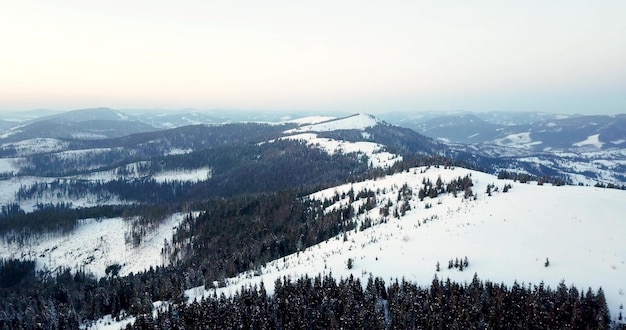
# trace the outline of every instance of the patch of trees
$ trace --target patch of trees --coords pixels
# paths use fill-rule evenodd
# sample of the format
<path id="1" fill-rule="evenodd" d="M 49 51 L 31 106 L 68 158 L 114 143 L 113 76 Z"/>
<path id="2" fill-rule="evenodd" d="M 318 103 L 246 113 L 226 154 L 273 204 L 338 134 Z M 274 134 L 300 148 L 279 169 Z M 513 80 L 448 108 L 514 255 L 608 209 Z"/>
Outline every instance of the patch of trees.
<path id="1" fill-rule="evenodd" d="M 251 269 L 256 269 L 270 261 L 295 252 L 356 228 L 357 224 L 353 218 L 354 210 L 349 206 L 325 213 L 321 202 L 300 198 L 294 192 L 283 192 L 272 194 L 266 194 L 253 197 L 237 197 L 224 201 L 211 201 L 206 206 L 206 211 L 197 217 L 188 217 L 179 227 L 173 238 L 168 257 L 175 262 L 176 267 L 189 268 L 189 287 L 204 284 L 211 287 L 214 281 Z"/>
<path id="2" fill-rule="evenodd" d="M 497 179 L 507 179 L 515 181 L 519 181 L 521 183 L 527 183 L 531 181 L 536 181 L 539 185 L 543 185 L 545 183 L 549 183 L 556 186 L 560 186 L 572 183 L 564 179 L 559 177 L 551 176 L 539 176 L 531 174 L 525 173 L 521 173 L 505 171 L 502 171 L 498 173 Z"/>
<path id="3" fill-rule="evenodd" d="M 18 156 L 18 154 L 17 150 L 14 146 L 8 145 L 4 145 L 6 146 L 0 146 L 0 158 L 14 158 Z"/>
<path id="4" fill-rule="evenodd" d="M 2 216 L 0 216 L 0 236 L 5 235 L 4 239 L 17 239 L 21 240 L 26 239 L 32 235 L 48 232 L 54 232 L 63 233 L 71 231 L 76 227 L 79 219 L 96 218 L 108 218 L 122 215 L 125 207 L 121 206 L 101 206 L 85 208 L 73 208 L 71 203 L 60 203 L 56 204 L 38 204 L 35 210 L 29 213 L 25 213 L 16 203 L 3 208 Z M 5 236 L 10 233 L 11 235 Z"/>
<path id="5" fill-rule="evenodd" d="M 462 271 L 465 269 L 469 266 L 469 261 L 466 255 L 464 258 L 460 258 L 450 259 L 448 263 L 448 267 L 446 268 L 450 269 L 454 268 L 460 270 L 458 271 Z M 439 271 L 439 263 L 437 263 L 437 271 Z"/>
<path id="6" fill-rule="evenodd" d="M 12 287 L 24 281 L 34 280 L 35 274 L 35 261 L 28 260 L 8 259 L 0 259 L 0 289 Z"/>
<path id="7" fill-rule="evenodd" d="M 15 172 L 13 171 L 8 172 L 8 171 L 6 172 L 0 172 L 0 181 L 2 180 L 6 180 L 14 177 L 15 176 Z"/>
<path id="8" fill-rule="evenodd" d="M 29 185 L 22 185 L 16 193 L 16 197 L 18 201 L 33 199 L 39 200 L 52 199 L 52 198 L 73 200 L 93 196 L 93 198 L 105 201 L 110 199 L 115 196 L 112 192 L 107 189 L 106 184 L 100 181 L 70 180 L 72 179 L 57 179 L 50 182 L 35 182 Z M 125 181 L 123 178 L 119 181 Z"/>
<path id="9" fill-rule="evenodd" d="M 467 175 L 463 177 L 458 177 L 452 180 L 448 183 L 444 183 L 440 176 L 433 185 L 429 178 L 424 178 L 422 182 L 422 186 L 418 192 L 418 197 L 422 202 L 425 197 L 436 198 L 439 194 L 450 193 L 456 197 L 459 192 L 464 192 L 464 199 L 473 196 L 472 188 L 473 184 L 470 176 Z"/>
<path id="10" fill-rule="evenodd" d="M 403 160 L 396 163 L 384 171 L 384 175 L 392 174 L 410 170 L 412 168 L 425 166 L 439 168 L 443 165 L 444 169 L 458 167 L 480 171 L 484 171 L 481 167 L 477 166 L 476 163 L 459 158 L 455 159 L 445 156 L 437 154 L 429 155 L 413 153 L 411 154 L 403 155 Z"/>
<path id="11" fill-rule="evenodd" d="M 275 295 L 268 295 L 263 285 L 241 288 L 234 296 L 216 295 L 188 304 L 170 305 L 153 317 L 152 313 L 141 314 L 127 329 L 209 328 L 214 329 L 236 328 L 255 329 L 439 329 L 447 328 L 460 329 L 607 329 L 611 324 L 603 290 L 581 292 L 574 286 L 567 288 L 563 282 L 554 290 L 542 283 L 536 286 L 515 284 L 511 287 L 486 281 L 481 281 L 475 276 L 471 283 L 462 284 L 434 279 L 430 286 L 424 287 L 402 280 L 396 280 L 386 285 L 383 279 L 370 277 L 364 287 L 358 278 L 351 277 L 337 280 L 330 275 L 318 276 L 311 278 L 306 276 L 293 280 L 287 276 L 274 282 Z"/>
<path id="12" fill-rule="evenodd" d="M 594 186 L 594 187 L 601 188 L 615 189 L 626 190 L 626 185 L 620 185 L 613 183 L 607 183 L 597 182 Z"/>
<path id="13" fill-rule="evenodd" d="M 80 324 L 84 324 L 111 313 L 115 319 L 128 314 L 137 315 L 149 312 L 152 308 L 152 300 L 170 299 L 174 302 L 180 302 L 182 297 L 182 276 L 180 270 L 157 268 L 136 275 L 132 274 L 124 277 L 112 276 L 116 269 L 115 265 L 109 269 L 111 276 L 98 280 L 81 270 L 71 271 L 67 268 L 59 269 L 52 274 L 39 274 L 30 281 L 21 283 L 8 288 L 0 289 L 0 329 L 78 329 Z"/>

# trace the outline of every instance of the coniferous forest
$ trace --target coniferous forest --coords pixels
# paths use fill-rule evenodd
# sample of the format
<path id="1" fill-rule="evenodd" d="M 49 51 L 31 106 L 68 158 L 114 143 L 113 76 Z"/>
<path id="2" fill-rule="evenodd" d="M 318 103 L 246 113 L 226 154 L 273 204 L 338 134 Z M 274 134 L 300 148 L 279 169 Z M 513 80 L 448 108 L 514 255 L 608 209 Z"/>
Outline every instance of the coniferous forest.
<path id="1" fill-rule="evenodd" d="M 231 297 L 220 295 L 185 304 L 163 308 L 153 317 L 151 313 L 140 315 L 134 325 L 126 328 L 133 329 L 183 329 L 187 328 L 218 329 L 242 328 L 247 329 L 482 329 L 603 329 L 609 327 L 609 318 L 602 290 L 580 292 L 574 287 L 567 288 L 562 282 L 557 289 L 548 288 L 541 284 L 534 286 L 525 286 L 515 283 L 512 287 L 479 280 L 476 275 L 471 283 L 461 284 L 434 279 L 429 287 L 421 287 L 412 283 L 397 279 L 386 285 L 383 279 L 370 277 L 365 284 L 351 277 L 337 281 L 332 275 L 323 276 L 319 275 L 313 278 L 305 277 L 297 279 L 284 278 L 274 283 L 274 295 L 268 295 L 262 282 L 260 287 L 242 287 L 238 293 Z"/>
<path id="2" fill-rule="evenodd" d="M 0 329 L 51 329 L 76 328 L 100 308 L 99 313 L 113 313 L 115 317 L 124 316 L 113 310 L 123 307 L 129 313 L 136 316 L 135 322 L 126 329 L 301 329 L 441 329 L 607 329 L 611 325 L 603 291 L 583 290 L 562 283 L 556 288 L 545 287 L 542 282 L 538 285 L 526 285 L 515 283 L 512 287 L 481 280 L 475 275 L 471 283 L 462 284 L 434 279 L 429 287 L 422 287 L 404 280 L 396 279 L 387 284 L 382 279 L 370 277 L 367 284 L 351 277 L 337 280 L 331 275 L 277 280 L 274 284 L 274 295 L 268 295 L 263 283 L 258 287 L 243 287 L 233 296 L 216 295 L 186 304 L 181 296 L 180 281 L 173 269 L 151 271 L 122 278 L 113 277 L 97 281 L 81 272 L 73 274 L 66 270 L 54 278 L 32 285 L 30 289 L 0 287 L 1 298 L 5 302 L 0 309 Z M 32 269 L 32 265 L 4 260 L 0 274 L 3 280 L 10 279 L 15 287 L 16 272 Z M 150 299 L 170 299 L 171 303 L 153 313 Z"/>

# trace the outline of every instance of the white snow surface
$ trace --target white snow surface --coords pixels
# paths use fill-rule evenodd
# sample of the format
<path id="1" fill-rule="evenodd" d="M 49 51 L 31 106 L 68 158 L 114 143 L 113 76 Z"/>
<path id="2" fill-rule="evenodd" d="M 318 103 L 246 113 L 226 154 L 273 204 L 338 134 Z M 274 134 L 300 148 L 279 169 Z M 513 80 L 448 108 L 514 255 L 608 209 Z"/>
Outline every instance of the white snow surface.
<path id="1" fill-rule="evenodd" d="M 188 154 L 194 151 L 193 150 L 193 149 L 188 148 L 186 149 L 177 148 L 173 148 L 169 150 L 165 155 L 177 155 Z"/>
<path id="2" fill-rule="evenodd" d="M 534 145 L 537 145 L 543 143 L 540 141 L 533 141 L 530 135 L 530 132 L 525 132 L 523 133 L 511 134 L 502 139 L 498 139 L 494 141 L 496 145 L 505 146 L 520 148 L 529 148 Z"/>
<path id="3" fill-rule="evenodd" d="M 15 163 L 16 159 L 10 158 L 0 158 L 0 173 L 11 173 L 11 172 L 15 173 L 19 172 L 19 166 L 15 166 L 17 165 Z"/>
<path id="4" fill-rule="evenodd" d="M 177 213 L 169 217 L 155 230 L 146 235 L 139 246 L 135 247 L 126 243 L 125 237 L 131 228 L 131 220 L 125 220 L 121 218 L 95 219 L 88 219 L 82 220 L 79 226 L 69 234 L 61 235 L 47 235 L 35 237 L 20 246 L 16 243 L 8 243 L 6 239 L 0 239 L 0 258 L 13 258 L 35 260 L 37 269 L 54 271 L 60 267 L 69 267 L 75 270 L 82 268 L 98 277 L 104 277 L 106 267 L 117 263 L 123 266 L 120 271 L 120 275 L 139 272 L 147 269 L 151 266 L 165 265 L 167 261 L 161 255 L 161 250 L 164 246 L 164 241 L 170 241 L 176 227 L 184 218 L 186 214 Z"/>
<path id="5" fill-rule="evenodd" d="M 323 132 L 339 130 L 363 130 L 367 128 L 376 126 L 379 122 L 377 119 L 369 115 L 363 114 L 358 114 L 353 116 L 327 121 L 321 123 L 303 126 L 288 130 L 283 133 L 287 134 L 291 134 L 307 132 Z"/>
<path id="6" fill-rule="evenodd" d="M 372 142 L 358 141 L 360 142 L 352 142 L 319 137 L 314 133 L 303 133 L 299 134 L 282 137 L 282 139 L 289 139 L 306 141 L 308 145 L 320 148 L 329 154 L 332 155 L 336 153 L 360 153 L 369 159 L 372 167 L 385 168 L 390 167 L 397 162 L 402 160 L 401 156 L 384 151 L 385 147 L 382 145 Z"/>
<path id="7" fill-rule="evenodd" d="M 99 139 L 104 139 L 108 138 L 106 135 L 93 133 L 89 132 L 77 132 L 71 134 L 72 138 L 79 139 L 89 140 L 92 139 L 92 140 Z"/>
<path id="8" fill-rule="evenodd" d="M 120 179 L 129 180 L 151 177 L 160 183 L 164 182 L 181 181 L 199 182 L 211 178 L 212 169 L 208 167 L 204 167 L 195 169 L 175 170 L 151 173 L 148 170 L 151 161 L 142 161 L 132 163 L 110 170 L 94 172 L 68 177 L 72 179 L 107 182 Z"/>
<path id="9" fill-rule="evenodd" d="M 208 166 L 203 168 L 196 169 L 190 170 L 181 170 L 160 172 L 151 176 L 159 183 L 177 181 L 194 182 L 198 182 L 206 180 L 212 177 L 212 170 Z"/>
<path id="10" fill-rule="evenodd" d="M 268 292 L 272 294 L 274 281 L 285 276 L 296 278 L 304 275 L 331 274 L 339 279 L 353 275 L 365 283 L 370 275 L 381 277 L 385 280 L 404 278 L 428 287 L 434 277 L 469 283 L 476 272 L 480 279 L 511 285 L 515 282 L 537 285 L 543 282 L 554 289 L 562 280 L 567 286 L 574 285 L 580 290 L 603 288 L 613 320 L 617 315 L 620 304 L 626 303 L 626 249 L 623 241 L 626 236 L 626 222 L 623 217 L 626 212 L 626 191 L 588 187 L 539 185 L 535 183 L 523 184 L 505 180 L 498 180 L 495 176 L 465 169 L 416 168 L 409 171 L 374 180 L 340 186 L 318 192 L 308 197 L 315 199 L 329 199 L 336 194 L 346 193 L 352 188 L 356 194 L 365 187 L 377 191 L 377 207 L 356 218 L 362 222 L 368 216 L 375 225 L 362 231 L 357 229 L 347 233 L 347 241 L 340 235 L 295 254 L 268 263 L 259 270 L 260 277 L 250 271 L 226 280 L 227 286 L 216 290 L 230 295 L 243 286 L 258 284 L 263 281 Z M 474 184 L 473 191 L 478 194 L 476 200 L 444 194 L 432 199 L 418 200 L 417 193 L 423 179 L 428 178 L 434 183 L 440 176 L 444 182 L 470 174 Z M 405 184 L 412 188 L 411 209 L 399 220 L 391 216 L 384 222 L 379 208 L 390 200 L 396 208 L 399 188 Z M 461 272 L 456 269 L 447 269 L 448 260 L 467 256 L 470 266 Z M 211 294 L 215 291 L 198 287 L 185 291 L 189 301 Z M 486 185 L 493 183 L 500 189 L 489 196 L 485 193 Z M 349 202 L 346 198 L 328 207 L 330 209 Z M 505 184 L 512 184 L 512 189 L 505 194 L 501 190 Z M 349 270 L 346 266 L 348 258 L 354 259 L 353 268 Z M 365 202 L 356 199 L 352 205 L 356 209 Z M 436 272 L 436 263 L 441 265 L 441 272 Z M 549 267 L 544 266 L 547 257 L 551 263 Z"/>
<path id="11" fill-rule="evenodd" d="M 595 135 L 588 136 L 586 140 L 578 142 L 573 144 L 573 146 L 580 147 L 588 146 L 592 146 L 596 148 L 601 149 L 604 143 L 599 140 L 599 134 L 595 134 Z"/>

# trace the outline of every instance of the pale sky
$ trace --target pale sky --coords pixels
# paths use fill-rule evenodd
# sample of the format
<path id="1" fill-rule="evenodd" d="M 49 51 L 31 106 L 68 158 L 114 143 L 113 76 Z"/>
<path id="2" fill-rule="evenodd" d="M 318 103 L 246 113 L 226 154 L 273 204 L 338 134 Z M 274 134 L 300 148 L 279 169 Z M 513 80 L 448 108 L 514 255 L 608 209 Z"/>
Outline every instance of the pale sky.
<path id="1" fill-rule="evenodd" d="M 0 0 L 0 111 L 42 108 L 65 110 L 104 106 L 120 109 L 161 108 L 351 111 L 356 112 L 467 110 L 476 111 L 500 110 L 614 114 L 626 112 L 626 0 L 426 1 L 369 1 L 365 0 L 267 1 L 167 1 L 145 0 L 69 1 Z"/>

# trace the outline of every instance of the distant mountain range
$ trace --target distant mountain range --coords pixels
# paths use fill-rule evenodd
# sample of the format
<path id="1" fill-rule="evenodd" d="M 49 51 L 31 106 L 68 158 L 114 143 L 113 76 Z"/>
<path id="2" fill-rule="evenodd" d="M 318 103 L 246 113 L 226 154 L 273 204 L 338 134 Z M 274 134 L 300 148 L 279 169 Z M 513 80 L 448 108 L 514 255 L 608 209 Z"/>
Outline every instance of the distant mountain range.
<path id="1" fill-rule="evenodd" d="M 604 116 L 577 116 L 561 118 L 553 116 L 547 117 L 539 117 L 536 121 L 528 122 L 524 121 L 505 124 L 483 119 L 474 114 L 462 114 L 437 117 L 424 121 L 403 124 L 425 135 L 448 142 L 468 144 L 489 144 L 499 146 L 529 149 L 535 151 L 564 150 L 579 150 L 586 151 L 619 148 L 626 148 L 626 115 Z"/>
<path id="2" fill-rule="evenodd" d="M 153 127 L 119 111 L 107 108 L 90 109 L 78 110 L 41 117 L 21 122 L 13 122 L 12 127 L 7 128 L 0 136 L 1 141 L 10 142 L 14 142 L 37 138 L 82 139 L 100 139 L 125 136 L 126 135 L 157 130 L 157 128 Z"/>
<path id="3" fill-rule="evenodd" d="M 299 140 L 308 141 L 324 139 L 338 141 L 376 143 L 399 154 L 406 152 L 416 152 L 449 157 L 466 162 L 493 174 L 503 170 L 524 172 L 535 175 L 562 177 L 566 182 L 588 184 L 605 183 L 626 184 L 626 115 L 601 116 L 565 115 L 542 113 L 492 112 L 482 113 L 457 112 L 443 113 L 409 113 L 393 112 L 381 115 L 378 119 L 367 115 L 333 117 L 329 116 L 298 117 L 292 114 L 243 112 L 239 113 L 197 112 L 192 111 L 178 112 L 137 111 L 132 114 L 108 108 L 92 108 L 42 116 L 20 121 L 0 120 L 0 155 L 29 156 L 44 152 L 98 148 L 126 148 L 126 152 L 151 157 L 168 154 L 180 150 L 198 151 L 209 147 L 237 141 L 261 142 L 260 137 L 288 135 L 307 132 L 316 136 L 309 135 Z M 375 124 L 357 129 L 349 126 L 366 121 Z M 257 129 L 262 125 L 279 125 L 274 129 Z M 35 147 L 46 139 L 45 148 Z"/>
<path id="4" fill-rule="evenodd" d="M 541 113 L 490 112 L 484 113 L 454 112 L 450 113 L 431 113 L 419 114 L 393 113 L 384 117 L 389 122 L 411 128 L 420 133 L 446 143 L 456 158 L 467 159 L 473 158 L 488 171 L 494 173 L 504 170 L 509 170 L 543 176 L 559 177 L 570 183 L 590 185 L 599 184 L 614 184 L 623 185 L 626 181 L 626 115 L 564 115 Z"/>

